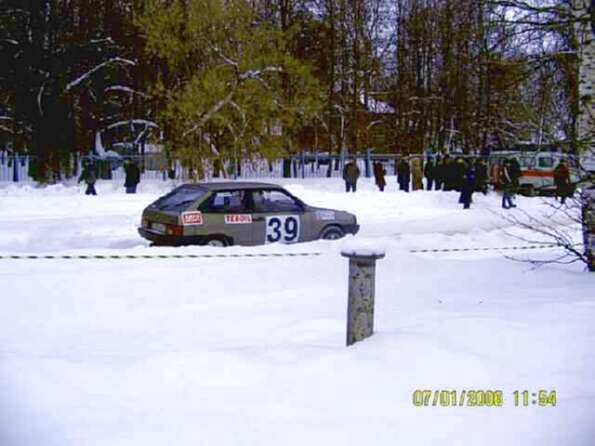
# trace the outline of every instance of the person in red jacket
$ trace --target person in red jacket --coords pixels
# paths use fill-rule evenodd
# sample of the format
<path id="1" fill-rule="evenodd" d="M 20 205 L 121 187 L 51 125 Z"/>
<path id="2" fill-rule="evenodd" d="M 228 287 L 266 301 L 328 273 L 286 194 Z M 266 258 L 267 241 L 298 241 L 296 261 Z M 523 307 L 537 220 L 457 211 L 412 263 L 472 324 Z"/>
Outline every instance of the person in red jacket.
<path id="1" fill-rule="evenodd" d="M 571 195 L 570 173 L 565 161 L 561 160 L 556 168 L 555 168 L 553 173 L 554 177 L 554 183 L 556 187 L 556 196 L 561 198 L 561 204 L 564 204 L 567 197 Z"/>
<path id="2" fill-rule="evenodd" d="M 386 173 L 386 171 L 383 166 L 380 162 L 374 162 L 373 165 L 373 169 L 375 180 L 375 182 L 378 187 L 380 191 L 384 191 L 384 189 L 386 185 L 385 177 Z"/>

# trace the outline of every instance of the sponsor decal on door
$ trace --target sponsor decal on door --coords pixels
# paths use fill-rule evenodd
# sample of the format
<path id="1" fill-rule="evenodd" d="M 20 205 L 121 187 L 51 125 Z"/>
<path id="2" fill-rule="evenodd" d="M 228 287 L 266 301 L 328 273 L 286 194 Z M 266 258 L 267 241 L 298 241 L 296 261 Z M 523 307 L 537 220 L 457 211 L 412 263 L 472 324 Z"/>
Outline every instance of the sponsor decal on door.
<path id="1" fill-rule="evenodd" d="M 225 224 L 251 224 L 252 222 L 252 216 L 249 214 L 227 214 L 224 218 Z"/>

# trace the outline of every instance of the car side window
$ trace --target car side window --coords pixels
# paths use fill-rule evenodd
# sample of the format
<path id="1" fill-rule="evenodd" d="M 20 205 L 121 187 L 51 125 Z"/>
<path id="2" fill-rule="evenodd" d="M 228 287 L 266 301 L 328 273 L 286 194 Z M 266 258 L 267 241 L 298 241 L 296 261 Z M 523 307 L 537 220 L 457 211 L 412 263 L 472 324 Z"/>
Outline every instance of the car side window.
<path id="1" fill-rule="evenodd" d="M 214 194 L 203 209 L 204 212 L 217 213 L 234 213 L 251 212 L 247 203 L 248 191 L 238 190 L 236 191 L 221 191 Z"/>
<path id="2" fill-rule="evenodd" d="M 554 159 L 551 157 L 540 157 L 538 161 L 538 166 L 542 168 L 552 168 L 554 164 Z"/>
<path id="3" fill-rule="evenodd" d="M 258 190 L 253 192 L 253 200 L 254 212 L 261 212 L 265 213 L 272 212 L 299 212 L 303 210 L 301 204 L 292 197 L 281 191 L 273 190 Z"/>

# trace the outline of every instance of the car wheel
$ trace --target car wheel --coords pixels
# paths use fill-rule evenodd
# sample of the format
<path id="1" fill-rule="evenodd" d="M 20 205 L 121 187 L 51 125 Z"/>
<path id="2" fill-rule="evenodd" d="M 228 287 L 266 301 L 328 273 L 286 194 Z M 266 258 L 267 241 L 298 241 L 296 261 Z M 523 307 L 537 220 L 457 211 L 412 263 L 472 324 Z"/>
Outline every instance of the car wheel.
<path id="1" fill-rule="evenodd" d="M 331 226 L 326 228 L 322 231 L 321 236 L 320 238 L 326 240 L 334 240 L 339 239 L 345 236 L 345 233 L 341 227 L 335 226 Z"/>
<path id="2" fill-rule="evenodd" d="M 211 237 L 206 241 L 205 245 L 207 246 L 218 247 L 224 247 L 229 246 L 229 243 L 227 239 L 223 237 Z"/>

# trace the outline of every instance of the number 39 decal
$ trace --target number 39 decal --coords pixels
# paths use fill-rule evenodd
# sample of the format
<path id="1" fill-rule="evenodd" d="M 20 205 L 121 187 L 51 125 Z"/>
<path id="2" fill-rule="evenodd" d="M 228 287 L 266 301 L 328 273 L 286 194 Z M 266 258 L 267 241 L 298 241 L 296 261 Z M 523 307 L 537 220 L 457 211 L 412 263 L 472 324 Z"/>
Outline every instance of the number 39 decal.
<path id="1" fill-rule="evenodd" d="M 271 216 L 266 218 L 266 232 L 265 243 L 272 243 L 276 242 L 289 243 L 297 242 L 299 238 L 299 217 L 295 216 Z"/>

